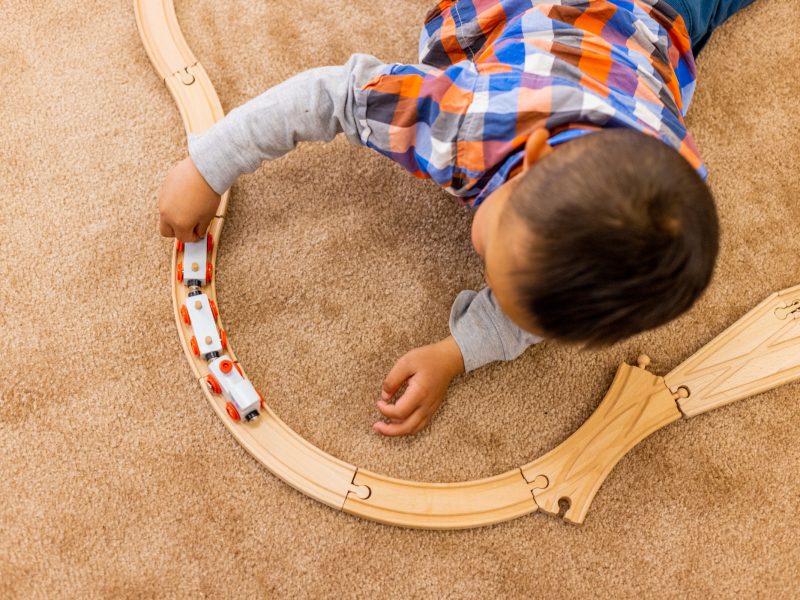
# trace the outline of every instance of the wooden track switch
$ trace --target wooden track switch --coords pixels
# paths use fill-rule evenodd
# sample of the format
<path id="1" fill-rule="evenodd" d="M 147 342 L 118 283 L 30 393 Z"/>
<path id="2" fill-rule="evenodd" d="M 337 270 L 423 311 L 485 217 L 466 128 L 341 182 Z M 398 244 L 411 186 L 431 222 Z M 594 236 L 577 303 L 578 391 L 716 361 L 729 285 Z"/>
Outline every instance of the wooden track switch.
<path id="1" fill-rule="evenodd" d="M 569 507 L 564 516 L 565 520 L 577 524 L 582 523 L 595 494 L 616 463 L 636 444 L 656 430 L 681 418 L 673 396 L 662 379 L 643 369 L 650 361 L 645 357 L 640 357 L 640 367 L 633 367 L 625 363 L 621 364 L 609 390 L 597 409 L 577 431 L 554 449 L 538 459 L 522 467 L 523 476 L 530 485 L 540 511 L 557 515 L 560 511 L 559 502 L 565 499 L 569 501 Z"/>

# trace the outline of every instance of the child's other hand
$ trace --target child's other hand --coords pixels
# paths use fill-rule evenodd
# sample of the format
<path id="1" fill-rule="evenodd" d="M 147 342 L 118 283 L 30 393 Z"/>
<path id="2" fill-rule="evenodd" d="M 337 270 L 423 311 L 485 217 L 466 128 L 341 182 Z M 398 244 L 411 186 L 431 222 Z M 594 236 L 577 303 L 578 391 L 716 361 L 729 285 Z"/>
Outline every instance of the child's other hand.
<path id="1" fill-rule="evenodd" d="M 444 399 L 451 380 L 459 374 L 464 372 L 464 365 L 460 350 L 452 336 L 441 341 L 415 349 L 402 356 L 391 369 L 382 385 L 382 399 L 378 401 L 377 406 L 381 413 L 390 419 L 390 424 L 380 420 L 372 426 L 375 431 L 388 436 L 397 436 L 414 434 L 425 427 Z M 393 404 L 387 403 L 406 379 L 409 384 L 401 397 Z"/>
<path id="2" fill-rule="evenodd" d="M 215 215 L 220 202 L 220 197 L 207 183 L 195 166 L 191 158 L 187 157 L 175 165 L 168 174 L 159 193 L 159 210 L 160 216 L 159 229 L 162 236 L 175 237 L 184 242 L 196 241 L 205 234 L 209 224 Z"/>

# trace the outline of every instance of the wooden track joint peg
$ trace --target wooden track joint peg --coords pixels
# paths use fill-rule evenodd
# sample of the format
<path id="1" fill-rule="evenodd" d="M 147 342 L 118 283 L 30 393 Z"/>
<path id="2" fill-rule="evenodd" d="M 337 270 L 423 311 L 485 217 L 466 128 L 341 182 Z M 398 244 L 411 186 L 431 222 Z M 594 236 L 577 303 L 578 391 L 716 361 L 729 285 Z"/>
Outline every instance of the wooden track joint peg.
<path id="1" fill-rule="evenodd" d="M 773 312 L 778 319 L 783 320 L 790 316 L 795 319 L 800 318 L 800 299 L 796 299 L 787 305 L 783 301 L 778 305 Z"/>
<path id="2" fill-rule="evenodd" d="M 193 73 L 189 69 L 192 67 L 186 67 L 179 71 L 174 74 L 181 83 L 187 86 L 192 85 L 195 81 L 195 77 Z"/>
<path id="3" fill-rule="evenodd" d="M 365 500 L 369 499 L 372 493 L 371 488 L 367 485 L 359 485 L 354 482 L 350 484 L 350 485 L 347 491 L 347 495 L 352 494 L 361 500 Z M 355 472 L 354 477 L 355 479 Z"/>
<path id="4" fill-rule="evenodd" d="M 533 493 L 534 489 L 544 489 L 548 487 L 549 483 L 548 479 L 545 475 L 537 474 L 531 482 L 526 477 L 526 482 Z M 522 473 L 524 479 L 526 474 Z"/>
<path id="5" fill-rule="evenodd" d="M 566 500 L 569 506 L 563 516 L 566 521 L 576 524 L 582 523 L 591 502 L 598 489 L 618 461 L 639 442 L 653 432 L 680 418 L 681 413 L 663 379 L 641 368 L 621 363 L 609 390 L 596 410 L 582 426 L 552 451 L 520 468 L 540 510 L 555 515 L 561 514 L 560 504 Z"/>

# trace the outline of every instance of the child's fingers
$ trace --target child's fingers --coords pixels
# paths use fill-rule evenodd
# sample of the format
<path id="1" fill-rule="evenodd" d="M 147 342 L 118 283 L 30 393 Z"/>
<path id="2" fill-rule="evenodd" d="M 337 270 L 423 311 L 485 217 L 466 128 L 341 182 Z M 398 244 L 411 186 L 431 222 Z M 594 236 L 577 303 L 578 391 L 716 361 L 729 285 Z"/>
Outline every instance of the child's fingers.
<path id="1" fill-rule="evenodd" d="M 405 392 L 394 404 L 390 404 L 380 399 L 377 404 L 379 411 L 387 417 L 395 419 L 405 419 L 411 416 L 418 407 L 422 406 L 425 394 L 424 390 L 413 383 L 410 383 Z"/>
<path id="2" fill-rule="evenodd" d="M 194 228 L 186 227 L 175 228 L 175 237 L 180 240 L 184 242 L 195 242 L 199 240 L 201 236 L 196 235 Z"/>
<path id="3" fill-rule="evenodd" d="M 399 422 L 395 421 L 390 423 L 386 423 L 382 421 L 376 422 L 373 426 L 373 430 L 386 436 L 397 436 L 406 435 L 417 432 L 424 424 L 426 416 L 424 411 L 420 407 L 408 418 Z"/>
<path id="4" fill-rule="evenodd" d="M 382 396 L 383 400 L 389 400 L 399 387 L 414 373 L 406 354 L 396 361 L 384 380 L 382 386 Z"/>
<path id="5" fill-rule="evenodd" d="M 193 233 L 197 235 L 198 239 L 203 238 L 207 232 L 214 215 L 212 213 L 211 217 L 201 216 L 198 221 L 194 228 Z"/>
<path id="6" fill-rule="evenodd" d="M 386 417 L 394 419 L 403 419 L 407 418 L 418 408 L 419 404 L 417 403 L 412 403 L 405 394 L 401 400 L 406 397 L 406 400 L 401 404 L 398 400 L 398 404 L 389 404 L 382 400 L 378 401 L 377 406 L 378 410 Z"/>
<path id="7" fill-rule="evenodd" d="M 176 237 L 172 227 L 164 221 L 160 219 L 159 224 L 159 228 L 160 234 L 164 237 Z"/>

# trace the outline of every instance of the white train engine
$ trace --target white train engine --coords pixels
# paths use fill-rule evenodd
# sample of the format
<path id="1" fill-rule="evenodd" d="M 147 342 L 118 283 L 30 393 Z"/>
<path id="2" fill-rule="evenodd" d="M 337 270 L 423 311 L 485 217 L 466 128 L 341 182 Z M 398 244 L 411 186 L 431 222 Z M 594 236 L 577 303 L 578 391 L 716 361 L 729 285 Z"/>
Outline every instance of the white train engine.
<path id="1" fill-rule="evenodd" d="M 210 389 L 217 394 L 222 393 L 227 401 L 226 410 L 231 418 L 236 421 L 242 419 L 249 421 L 259 416 L 264 404 L 263 398 L 248 379 L 244 377 L 239 365 L 224 355 L 209 362 L 209 368 L 212 372 L 207 377 L 207 383 Z"/>
<path id="2" fill-rule="evenodd" d="M 185 284 L 189 289 L 188 295 L 179 309 L 183 322 L 192 328 L 193 335 L 190 339 L 190 345 L 194 354 L 208 361 L 209 374 L 206 379 L 207 385 L 212 392 L 223 395 L 226 400 L 226 412 L 235 421 L 251 421 L 259 416 L 264 406 L 264 399 L 248 379 L 244 377 L 240 366 L 224 353 L 227 348 L 227 337 L 225 331 L 217 326 L 218 313 L 216 305 L 200 288 L 211 281 L 212 267 L 209 255 L 213 247 L 212 234 L 208 234 L 197 242 L 176 242 L 176 247 L 179 252 L 183 252 L 183 260 L 179 260 L 177 267 L 177 279 Z"/>

